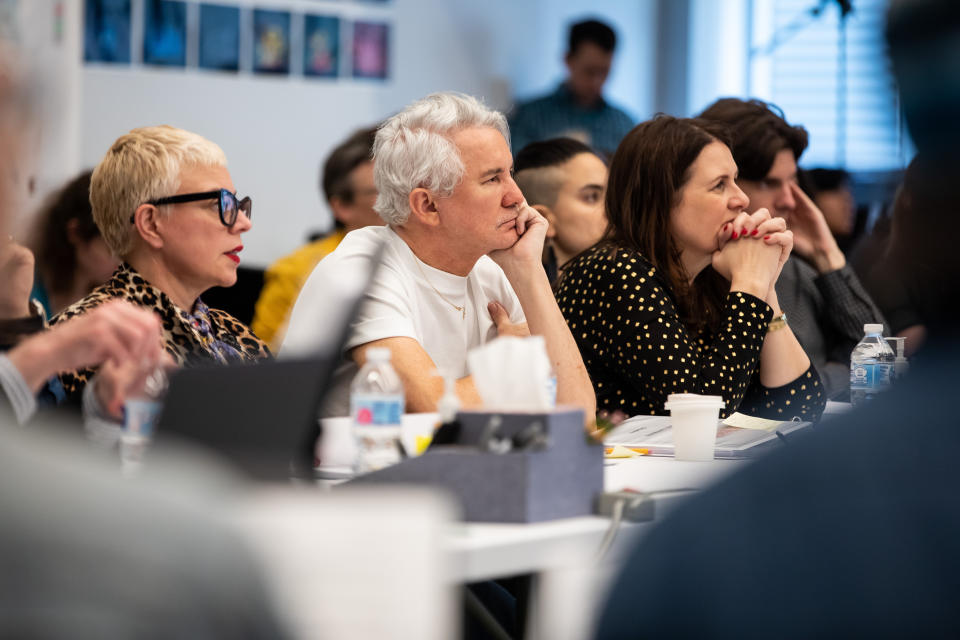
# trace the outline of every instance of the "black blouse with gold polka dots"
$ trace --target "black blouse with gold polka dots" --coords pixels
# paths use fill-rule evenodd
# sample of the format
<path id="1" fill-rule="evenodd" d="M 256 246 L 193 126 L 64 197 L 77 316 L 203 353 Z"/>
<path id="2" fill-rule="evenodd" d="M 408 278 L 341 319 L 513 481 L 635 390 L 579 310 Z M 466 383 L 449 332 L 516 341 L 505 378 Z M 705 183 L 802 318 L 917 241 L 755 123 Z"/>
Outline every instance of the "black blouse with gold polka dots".
<path id="1" fill-rule="evenodd" d="M 725 316 L 717 334 L 691 335 L 678 316 L 668 281 L 638 252 L 599 245 L 581 254 L 566 266 L 556 292 L 557 301 L 577 342 L 595 388 L 598 409 L 619 410 L 629 415 L 666 413 L 663 406 L 670 393 L 697 393 L 723 396 L 726 406 L 722 416 L 737 411 L 751 415 L 787 420 L 797 417 L 804 420 L 818 420 L 826 402 L 818 374 L 812 366 L 791 383 L 777 388 L 764 388 L 759 381 L 759 358 L 772 310 L 764 301 L 744 292 L 729 292 L 723 310 Z"/>

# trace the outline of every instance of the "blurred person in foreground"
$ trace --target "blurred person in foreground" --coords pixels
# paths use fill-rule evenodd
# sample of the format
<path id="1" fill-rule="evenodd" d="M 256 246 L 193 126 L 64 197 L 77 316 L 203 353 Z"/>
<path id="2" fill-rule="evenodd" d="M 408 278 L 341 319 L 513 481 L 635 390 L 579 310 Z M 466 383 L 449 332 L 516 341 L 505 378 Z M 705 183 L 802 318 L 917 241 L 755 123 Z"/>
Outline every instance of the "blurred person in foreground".
<path id="1" fill-rule="evenodd" d="M 0 495 L 3 580 L 0 589 L 0 638 L 285 638 L 288 632 L 277 619 L 257 565 L 235 529 L 217 512 L 237 496 L 209 463 L 181 450 L 174 456 L 154 456 L 151 471 L 137 481 L 120 481 L 117 467 L 88 451 L 47 415 L 28 430 L 14 429 L 19 398 L 7 385 L 28 368 L 53 373 L 61 368 L 102 362 L 104 357 L 116 363 L 148 357 L 151 348 L 160 354 L 160 324 L 153 314 L 118 300 L 78 318 L 28 337 L 0 356 L 0 480 L 4 488 Z M 32 98 L 12 69 L 23 69 L 8 50 L 0 47 L 0 236 L 5 238 L 22 186 L 14 179 L 29 174 L 23 162 Z M 9 240 L 0 247 L 0 266 L 4 279 L 0 294 L 0 321 L 15 318 L 25 307 L 33 272 L 32 254 Z M 20 287 L 5 278 L 12 276 L 28 284 Z"/>
<path id="2" fill-rule="evenodd" d="M 912 358 L 925 342 L 926 330 L 915 292 L 905 276 L 904 270 L 895 253 L 896 243 L 894 239 L 920 215 L 915 209 L 915 203 L 923 200 L 923 194 L 915 191 L 924 188 L 922 177 L 918 173 L 926 170 L 921 157 L 917 155 L 906 169 L 903 182 L 897 190 L 890 216 L 878 222 L 870 236 L 858 245 L 853 260 L 864 286 L 871 294 L 887 319 L 892 335 L 905 338 L 904 349 L 906 357 Z"/>
<path id="3" fill-rule="evenodd" d="M 544 265 L 551 283 L 555 282 L 559 272 L 568 261 L 600 240 L 607 227 L 607 220 L 604 211 L 604 201 L 607 182 L 607 167 L 603 160 L 587 145 L 569 138 L 557 138 L 527 145 L 515 156 L 515 179 L 529 205 L 538 211 L 548 222 L 544 255 Z"/>
<path id="4" fill-rule="evenodd" d="M 733 139 L 731 149 L 739 171 L 737 183 L 750 199 L 750 211 L 764 208 L 785 220 L 794 237 L 794 249 L 777 282 L 777 293 L 794 333 L 820 374 L 829 397 L 842 400 L 848 398 L 850 353 L 862 337 L 864 324 L 884 322 L 882 314 L 861 284 L 839 247 L 822 212 L 797 184 L 797 164 L 809 141 L 804 127 L 789 125 L 777 107 L 760 101 L 723 98 L 708 107 L 699 117 L 728 126 Z"/>
<path id="5" fill-rule="evenodd" d="M 776 419 L 818 420 L 825 403 L 818 375 L 783 318 L 775 285 L 793 244 L 782 218 L 773 217 L 765 208 L 748 215 L 749 200 L 735 183 L 737 172 L 723 127 L 707 121 L 659 116 L 636 127 L 625 137 L 611 161 L 606 203 L 610 226 L 605 238 L 566 265 L 556 290 L 557 301 L 576 339 L 594 385 L 599 409 L 629 414 L 665 415 L 664 404 L 671 393 L 695 393 L 723 396 L 725 417 L 735 411 Z"/>
<path id="6" fill-rule="evenodd" d="M 92 289 L 108 280 L 120 262 L 110 251 L 93 219 L 89 196 L 91 171 L 85 171 L 69 182 L 52 196 L 35 221 L 33 248 L 37 269 L 31 297 L 41 302 L 48 317 L 52 317 L 74 302 L 88 294 Z"/>
<path id="7" fill-rule="evenodd" d="M 113 254 L 123 261 L 110 280 L 54 318 L 55 324 L 90 312 L 110 300 L 123 299 L 155 313 L 161 318 L 164 348 L 177 366 L 211 362 L 257 361 L 271 356 L 267 346 L 239 321 L 223 311 L 208 308 L 199 296 L 211 286 L 231 286 L 236 280 L 243 234 L 251 228 L 251 200 L 237 196 L 221 147 L 196 134 L 169 126 L 137 128 L 117 139 L 92 174 L 90 194 L 94 218 Z M 86 367 L 63 372 L 59 377 L 69 398 L 78 398 L 96 369 Z"/>
<path id="8" fill-rule="evenodd" d="M 632 128 L 635 120 L 621 109 L 609 103 L 603 96 L 603 88 L 610 71 L 616 44 L 616 34 L 610 26 L 597 20 L 586 20 L 570 25 L 568 47 L 564 60 L 568 73 L 567 79 L 551 94 L 517 105 L 511 114 L 509 126 L 513 137 L 513 149 L 518 151 L 529 143 L 559 137 L 573 137 L 608 156 L 612 155 L 623 136 Z"/>
<path id="9" fill-rule="evenodd" d="M 467 370 L 467 351 L 502 335 L 543 335 L 550 360 L 557 374 L 557 402 L 581 407 L 592 422 L 594 411 L 593 393 L 580 355 L 554 299 L 541 260 L 547 221 L 526 203 L 510 172 L 513 166 L 506 119 L 471 96 L 441 92 L 416 101 L 386 121 L 378 131 L 374 147 L 374 176 L 378 193 L 376 209 L 388 226 L 363 228 L 352 233 L 316 267 L 303 288 L 292 313 L 282 352 L 294 352 L 313 342 L 319 330 L 315 320 L 325 303 L 328 284 L 354 273 L 365 273 L 382 243 L 385 253 L 357 317 L 352 322 L 344 364 L 339 368 L 325 411 L 329 415 L 348 415 L 348 387 L 370 347 L 387 347 L 405 388 L 407 412 L 435 411 L 443 390 L 443 381 L 432 373 L 437 369 L 458 377 L 456 391 L 464 406 L 479 406 L 480 396 Z"/>
<path id="10" fill-rule="evenodd" d="M 30 156 L 25 152 L 32 121 L 30 115 L 31 93 L 12 65 L 13 53 L 4 47 L 0 51 L 0 213 L 0 353 L 0 421 L 3 426 L 27 423 L 40 407 L 64 401 L 63 390 L 55 376 L 61 371 L 81 367 L 104 365 L 105 371 L 95 399 L 100 406 L 118 414 L 128 389 L 137 383 L 136 368 L 143 362 L 156 364 L 162 360 L 159 321 L 150 314 L 123 302 L 114 303 L 86 317 L 46 330 L 43 314 L 30 306 L 30 292 L 34 275 L 34 255 L 7 234 L 12 211 L 19 209 L 27 191 L 25 181 L 30 172 L 23 159 Z"/>
<path id="11" fill-rule="evenodd" d="M 886 37 L 910 132 L 918 147 L 915 218 L 897 234 L 892 254 L 917 293 L 929 339 L 906 378 L 864 408 L 822 423 L 816 431 L 765 457 L 680 506 L 640 541 L 613 587 L 596 638 L 670 637 L 955 637 L 960 634 L 960 505 L 955 496 L 960 480 L 960 432 L 957 428 L 956 371 L 960 361 L 960 264 L 956 218 L 960 207 L 954 194 L 960 173 L 955 150 L 960 143 L 960 81 L 955 58 L 943 53 L 960 48 L 960 6 L 951 0 L 894 0 L 888 11 Z"/>
<path id="12" fill-rule="evenodd" d="M 264 273 L 264 285 L 257 302 L 251 329 L 275 351 L 279 350 L 288 318 L 302 286 L 318 262 L 334 250 L 349 232 L 370 225 L 382 225 L 383 221 L 374 209 L 377 193 L 373 178 L 372 151 L 376 128 L 365 128 L 357 131 L 335 148 L 324 163 L 321 179 L 321 187 L 334 219 L 334 229 L 332 233 L 315 240 L 273 263 Z"/>

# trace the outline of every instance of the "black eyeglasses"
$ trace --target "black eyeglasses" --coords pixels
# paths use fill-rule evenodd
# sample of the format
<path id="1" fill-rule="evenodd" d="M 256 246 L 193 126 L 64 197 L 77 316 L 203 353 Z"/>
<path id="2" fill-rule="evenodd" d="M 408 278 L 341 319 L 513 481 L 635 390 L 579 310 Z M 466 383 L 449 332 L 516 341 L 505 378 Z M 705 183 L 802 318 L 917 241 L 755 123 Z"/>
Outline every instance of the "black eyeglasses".
<path id="1" fill-rule="evenodd" d="M 224 189 L 219 190 L 171 196 L 148 201 L 147 203 L 156 206 L 191 202 L 217 198 L 220 219 L 223 225 L 229 228 L 235 224 L 241 210 L 249 220 L 252 216 L 252 201 L 249 196 L 238 200 L 236 195 Z M 135 213 L 129 218 L 132 224 L 135 220 Z"/>

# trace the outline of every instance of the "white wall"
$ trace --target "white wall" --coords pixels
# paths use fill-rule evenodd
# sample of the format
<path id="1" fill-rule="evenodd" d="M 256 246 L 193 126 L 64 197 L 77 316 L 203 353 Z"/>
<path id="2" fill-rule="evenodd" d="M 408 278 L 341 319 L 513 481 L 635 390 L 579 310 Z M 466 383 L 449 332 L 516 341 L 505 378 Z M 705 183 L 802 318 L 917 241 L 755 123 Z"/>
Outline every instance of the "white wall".
<path id="1" fill-rule="evenodd" d="M 687 113 L 678 115 L 694 116 L 720 97 L 742 97 L 748 94 L 748 53 L 751 35 L 748 31 L 749 0 L 691 0 L 689 34 Z"/>
<path id="2" fill-rule="evenodd" d="M 83 65 L 79 131 L 80 164 L 95 165 L 115 138 L 135 126 L 165 123 L 195 131 L 222 145 L 228 157 L 233 180 L 240 193 L 254 196 L 254 227 L 245 239 L 245 263 L 263 266 L 302 243 L 307 232 L 328 227 L 331 220 L 318 190 L 318 168 L 329 150 L 352 130 L 374 122 L 433 90 L 458 90 L 481 96 L 496 108 L 507 109 L 514 94 L 525 97 L 551 89 L 563 78 L 562 58 L 568 21 L 590 15 L 611 21 L 621 37 L 608 95 L 638 118 L 648 117 L 652 103 L 653 51 L 656 4 L 655 0 L 532 0 L 525 2 L 510 0 L 394 0 L 385 4 L 314 0 L 257 0 L 257 7 L 385 20 L 392 24 L 391 80 L 384 83 L 347 79 L 331 80 L 228 74 L 191 69 L 167 69 L 139 66 Z M 253 5 L 255 0 L 233 0 L 234 5 Z"/>

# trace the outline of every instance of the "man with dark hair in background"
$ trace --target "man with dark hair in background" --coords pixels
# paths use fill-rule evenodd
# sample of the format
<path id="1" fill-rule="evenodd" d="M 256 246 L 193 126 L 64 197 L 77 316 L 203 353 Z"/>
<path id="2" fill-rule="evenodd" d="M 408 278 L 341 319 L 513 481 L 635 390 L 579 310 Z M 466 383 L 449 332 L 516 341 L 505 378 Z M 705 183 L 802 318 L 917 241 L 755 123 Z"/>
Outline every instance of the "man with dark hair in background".
<path id="1" fill-rule="evenodd" d="M 324 164 L 321 176 L 321 187 L 334 219 L 334 231 L 328 235 L 311 238 L 311 242 L 273 263 L 264 273 L 264 287 L 256 304 L 255 315 L 250 328 L 275 351 L 279 349 L 290 312 L 306 279 L 320 260 L 334 250 L 349 232 L 370 225 L 382 225 L 383 221 L 373 209 L 377 194 L 373 179 L 373 162 L 371 156 L 376 127 L 358 130 L 334 149 Z"/>
<path id="2" fill-rule="evenodd" d="M 625 134 L 633 127 L 634 121 L 627 113 L 607 102 L 603 96 L 603 87 L 609 74 L 616 44 L 616 34 L 610 26 L 597 20 L 586 20 L 572 25 L 569 34 L 569 45 L 564 60 L 568 70 L 568 78 L 551 94 L 517 105 L 509 120 L 513 148 L 515 152 L 532 142 L 558 137 L 569 137 L 577 139 L 607 155 L 611 155 Z"/>
<path id="3" fill-rule="evenodd" d="M 766 207 L 772 216 L 783 217 L 794 237 L 793 253 L 784 266 L 776 284 L 776 291 L 782 308 L 795 335 L 817 369 L 830 399 L 844 400 L 848 397 L 850 353 L 863 336 L 863 324 L 884 322 L 882 314 L 861 284 L 839 247 L 822 212 L 797 184 L 797 163 L 808 143 L 807 131 L 802 127 L 788 124 L 777 107 L 758 100 L 723 98 L 710 105 L 699 117 L 728 126 L 733 140 L 732 152 L 739 172 L 736 182 L 749 198 L 748 213 Z"/>
<path id="4" fill-rule="evenodd" d="M 906 179 L 917 179 L 913 220 L 896 235 L 891 256 L 918 295 L 930 338 L 905 379 L 862 409 L 821 425 L 816 431 L 772 453 L 681 506 L 645 537 L 626 564 L 601 620 L 597 638 L 656 637 L 957 637 L 960 633 L 960 503 L 955 496 L 960 480 L 960 431 L 957 427 L 956 372 L 960 357 L 960 259 L 957 252 L 957 199 L 960 87 L 956 58 L 946 54 L 960 46 L 960 5 L 953 0 L 893 0 L 885 33 L 908 125 L 919 152 Z"/>

